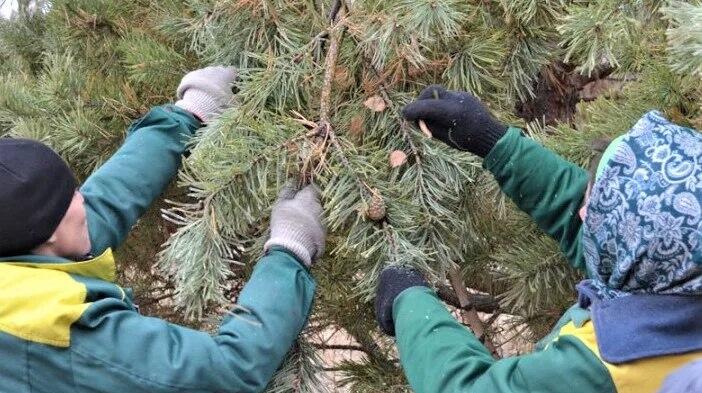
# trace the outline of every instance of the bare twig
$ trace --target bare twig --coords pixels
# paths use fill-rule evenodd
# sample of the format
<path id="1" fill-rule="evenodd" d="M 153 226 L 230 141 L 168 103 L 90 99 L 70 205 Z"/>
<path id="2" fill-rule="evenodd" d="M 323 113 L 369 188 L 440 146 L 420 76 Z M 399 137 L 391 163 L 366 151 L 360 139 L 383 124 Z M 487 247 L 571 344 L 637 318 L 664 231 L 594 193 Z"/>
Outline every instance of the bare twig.
<path id="1" fill-rule="evenodd" d="M 404 138 L 408 144 L 417 164 L 418 170 L 422 169 L 421 162 L 420 153 L 411 137 L 410 133 L 407 129 L 407 123 L 400 112 L 400 109 L 395 106 L 388 93 L 388 84 L 385 79 L 385 78 L 367 58 L 364 54 L 363 59 L 367 66 L 372 70 L 379 82 L 379 87 L 381 95 L 387 104 L 394 112 L 400 123 L 400 127 Z"/>
<path id="2" fill-rule="evenodd" d="M 326 130 L 327 134 L 333 145 L 339 155 L 339 158 L 343 165 L 353 174 L 362 193 L 364 200 L 368 193 L 373 194 L 373 189 L 357 176 L 346 156 L 343 149 L 329 123 L 326 123 L 327 128 Z"/>
<path id="3" fill-rule="evenodd" d="M 336 67 L 336 63 L 338 56 L 338 49 L 344 34 L 343 21 L 342 19 L 331 30 L 331 35 L 330 46 L 325 59 L 325 71 L 322 90 L 320 96 L 320 121 L 317 123 L 320 130 L 320 135 L 328 137 L 337 152 L 342 163 L 351 173 L 354 173 L 351 165 L 346 156 L 342 147 L 338 141 L 330 122 L 330 107 L 332 83 Z M 361 179 L 355 176 L 357 182 L 362 192 L 362 196 L 365 196 L 366 191 L 370 191 Z M 343 18 L 343 14 L 340 9 L 340 17 Z"/>
<path id="4" fill-rule="evenodd" d="M 335 1 L 330 10 L 329 15 L 329 20 L 333 22 L 337 20 L 338 13 L 340 12 L 342 5 L 342 0 L 335 0 Z"/>
<path id="5" fill-rule="evenodd" d="M 344 371 L 348 369 L 344 367 L 340 367 L 338 366 L 336 367 L 322 367 L 323 371 L 333 372 L 340 371 Z"/>
<path id="6" fill-rule="evenodd" d="M 330 141 L 339 155 L 340 160 L 347 170 L 355 174 L 352 167 L 345 154 L 343 149 L 336 136 L 330 121 L 331 92 L 333 79 L 335 73 L 339 47 L 345 33 L 343 9 L 341 1 L 337 0 L 334 5 L 330 14 L 330 20 L 334 25 L 330 30 L 330 45 L 325 58 L 325 63 L 324 67 L 325 71 L 322 89 L 320 96 L 320 119 L 318 123 L 319 135 L 324 137 L 324 143 L 326 143 L 326 137 Z M 357 176 L 355 176 L 363 197 L 365 199 L 367 193 L 373 191 L 368 185 Z M 317 138 L 319 144 L 321 138 Z"/>
<path id="7" fill-rule="evenodd" d="M 461 312 L 469 327 L 480 341 L 482 341 L 486 347 L 493 355 L 497 354 L 494 346 L 490 339 L 485 334 L 485 328 L 483 323 L 480 319 L 475 308 L 471 305 L 469 296 L 459 266 L 454 262 L 448 272 L 451 285 L 458 298 L 461 308 Z"/>
<path id="8" fill-rule="evenodd" d="M 468 311 L 472 308 L 479 312 L 490 313 L 495 313 L 499 311 L 499 303 L 496 298 L 490 295 L 469 293 L 468 296 L 470 306 L 461 306 L 458 297 L 451 287 L 447 285 L 442 284 L 437 286 L 437 292 L 441 300 L 454 307 Z"/>
<path id="9" fill-rule="evenodd" d="M 315 348 L 323 350 L 346 350 L 366 352 L 366 348 L 359 345 L 352 345 L 330 344 L 320 344 L 314 343 L 312 344 Z"/>
<path id="10" fill-rule="evenodd" d="M 486 326 L 492 326 L 497 320 L 501 315 L 501 313 L 499 309 L 498 309 L 491 315 L 485 323 Z M 480 311 L 477 307 L 475 308 L 479 311 Z"/>
<path id="11" fill-rule="evenodd" d="M 387 222 L 388 221 L 383 221 L 382 226 L 386 236 L 387 241 L 390 247 L 391 252 L 392 251 L 390 256 L 396 261 L 396 257 L 398 253 L 397 243 L 394 234 L 390 229 L 390 227 Z"/>
<path id="12" fill-rule="evenodd" d="M 144 306 L 156 304 L 163 300 L 171 298 L 175 296 L 175 295 L 174 291 L 173 293 L 169 293 L 156 297 L 151 297 L 140 302 L 140 306 Z"/>
<path id="13" fill-rule="evenodd" d="M 421 130 L 428 138 L 432 138 L 433 135 L 432 132 L 427 125 L 425 121 L 420 119 L 418 122 L 418 124 Z"/>
<path id="14" fill-rule="evenodd" d="M 342 22 L 339 22 L 331 31 L 330 45 L 325 60 L 325 72 L 321 94 L 320 105 L 320 118 L 321 122 L 329 123 L 330 104 L 331 88 L 334 75 L 336 68 L 336 62 L 338 55 L 338 49 L 345 30 L 341 27 Z"/>
<path id="15" fill-rule="evenodd" d="M 402 118 L 401 115 L 397 115 L 400 119 L 400 128 L 406 141 L 410 147 L 412 153 L 415 158 L 415 163 L 416 161 L 417 166 L 421 171 L 422 166 L 420 154 L 418 149 L 414 143 L 408 130 L 407 121 Z"/>

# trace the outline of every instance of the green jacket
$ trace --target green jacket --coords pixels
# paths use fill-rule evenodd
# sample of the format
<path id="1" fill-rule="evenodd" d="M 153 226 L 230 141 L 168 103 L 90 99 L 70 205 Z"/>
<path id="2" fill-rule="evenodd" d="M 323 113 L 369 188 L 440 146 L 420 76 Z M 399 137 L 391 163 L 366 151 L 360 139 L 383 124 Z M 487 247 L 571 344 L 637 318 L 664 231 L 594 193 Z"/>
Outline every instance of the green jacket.
<path id="1" fill-rule="evenodd" d="M 132 302 L 131 293 L 114 283 L 115 273 L 111 249 L 121 244 L 130 229 L 177 172 L 187 142 L 200 124 L 193 116 L 174 106 L 156 107 L 132 126 L 123 146 L 87 180 L 80 190 L 85 199 L 93 255 L 100 255 L 92 260 L 76 262 L 63 259 L 35 256 L 17 256 L 0 260 L 0 359 L 0 392 L 16 393 L 105 392 L 145 393 L 170 392 L 258 392 L 264 389 L 306 322 L 313 298 L 315 283 L 307 270 L 285 249 L 274 249 L 257 264 L 250 279 L 239 296 L 238 303 L 214 336 L 154 318 L 140 315 Z"/>
<path id="2" fill-rule="evenodd" d="M 432 290 L 422 287 L 413 287 L 405 290 L 396 299 L 392 308 L 401 363 L 410 383 L 417 393 L 451 393 L 455 392 L 498 393 L 546 392 L 559 393 L 655 392 L 668 372 L 692 359 L 702 358 L 702 353 L 640 360 L 632 364 L 612 365 L 601 360 L 589 312 L 576 306 L 570 309 L 555 326 L 554 331 L 536 351 L 526 355 L 496 360 L 474 335 L 451 316 Z M 484 159 L 483 166 L 492 172 L 502 189 L 520 208 L 531 216 L 542 230 L 558 241 L 570 264 L 584 271 L 585 265 L 581 245 L 581 221 L 577 212 L 583 202 L 588 177 L 585 171 L 524 136 L 519 129 L 511 128 Z"/>

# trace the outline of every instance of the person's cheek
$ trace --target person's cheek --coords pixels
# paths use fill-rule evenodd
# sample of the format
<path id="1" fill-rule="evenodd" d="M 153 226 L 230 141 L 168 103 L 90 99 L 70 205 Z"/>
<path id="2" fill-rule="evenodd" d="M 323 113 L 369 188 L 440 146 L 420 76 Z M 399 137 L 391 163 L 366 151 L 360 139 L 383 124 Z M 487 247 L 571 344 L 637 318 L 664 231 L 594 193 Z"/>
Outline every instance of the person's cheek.
<path id="1" fill-rule="evenodd" d="M 588 184 L 585 195 L 583 203 L 581 207 L 578 212 L 578 214 L 582 221 L 583 222 L 585 221 L 587 214 L 587 208 L 589 204 L 591 188 L 591 184 Z"/>

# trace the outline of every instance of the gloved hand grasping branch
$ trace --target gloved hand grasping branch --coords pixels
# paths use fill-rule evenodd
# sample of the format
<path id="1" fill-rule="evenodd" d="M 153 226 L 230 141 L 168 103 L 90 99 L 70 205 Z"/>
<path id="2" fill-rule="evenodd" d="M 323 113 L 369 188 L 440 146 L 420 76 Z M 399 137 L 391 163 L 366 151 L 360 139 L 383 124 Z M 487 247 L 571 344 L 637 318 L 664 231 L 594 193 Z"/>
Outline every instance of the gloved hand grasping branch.
<path id="1" fill-rule="evenodd" d="M 485 106 L 474 96 L 469 93 L 460 91 L 448 91 L 440 85 L 431 85 L 424 89 L 420 94 L 417 100 L 405 106 L 402 111 L 403 115 L 407 120 L 416 122 L 423 120 L 431 131 L 433 136 L 452 147 L 473 153 L 484 158 L 500 138 L 506 133 L 507 127 L 496 120 Z"/>
<path id="2" fill-rule="evenodd" d="M 421 286 L 428 287 L 428 283 L 420 272 L 409 267 L 393 266 L 385 268 L 381 273 L 378 285 L 376 290 L 375 309 L 377 322 L 382 331 L 387 334 L 393 336 L 395 335 L 395 329 L 393 317 L 393 304 L 398 295 L 406 289 L 417 286 Z"/>
<path id="3" fill-rule="evenodd" d="M 232 86 L 237 77 L 237 72 L 234 67 L 212 66 L 190 72 L 184 76 L 177 90 L 177 94 L 178 100 L 175 105 L 184 109 L 190 112 L 199 118 L 202 122 L 207 123 L 211 121 L 233 104 L 233 97 Z"/>
<path id="4" fill-rule="evenodd" d="M 264 249 L 266 253 L 272 246 L 280 246 L 291 252 L 303 263 L 308 267 L 324 253 L 326 233 L 321 220 L 322 212 L 322 207 L 319 201 L 319 193 L 316 187 L 311 184 L 298 191 L 286 186 L 280 193 L 278 200 L 273 208 L 271 219 L 271 237 L 265 244 Z"/>

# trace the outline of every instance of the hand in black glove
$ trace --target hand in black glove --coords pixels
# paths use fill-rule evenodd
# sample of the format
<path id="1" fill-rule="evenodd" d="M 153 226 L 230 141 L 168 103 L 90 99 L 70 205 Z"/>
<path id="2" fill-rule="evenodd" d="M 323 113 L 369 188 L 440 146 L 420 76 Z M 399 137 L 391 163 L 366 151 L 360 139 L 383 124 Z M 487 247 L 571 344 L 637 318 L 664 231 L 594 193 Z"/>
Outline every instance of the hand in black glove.
<path id="1" fill-rule="evenodd" d="M 402 111 L 403 115 L 407 120 L 416 122 L 420 120 L 424 121 L 431 131 L 433 136 L 452 147 L 473 153 L 484 158 L 500 138 L 506 133 L 507 127 L 494 119 L 487 108 L 474 96 L 469 93 L 460 91 L 448 91 L 440 85 L 431 85 L 424 89 L 420 94 L 417 100 L 405 106 Z"/>
<path id="2" fill-rule="evenodd" d="M 393 316 L 393 305 L 394 301 L 399 294 L 406 289 L 411 287 L 418 286 L 428 287 L 428 284 L 421 273 L 417 270 L 405 267 L 392 266 L 384 269 L 381 273 L 378 286 L 376 290 L 375 309 L 377 322 L 383 332 L 394 337 L 395 331 Z"/>

